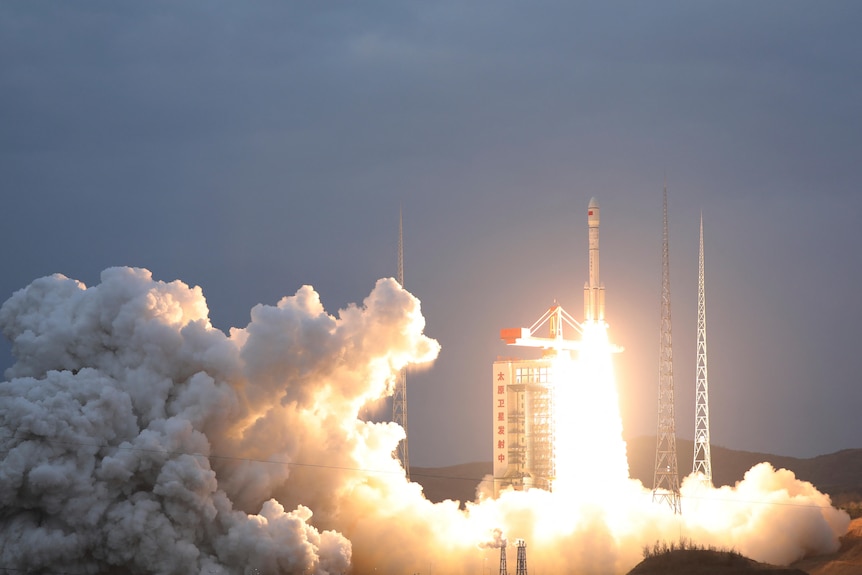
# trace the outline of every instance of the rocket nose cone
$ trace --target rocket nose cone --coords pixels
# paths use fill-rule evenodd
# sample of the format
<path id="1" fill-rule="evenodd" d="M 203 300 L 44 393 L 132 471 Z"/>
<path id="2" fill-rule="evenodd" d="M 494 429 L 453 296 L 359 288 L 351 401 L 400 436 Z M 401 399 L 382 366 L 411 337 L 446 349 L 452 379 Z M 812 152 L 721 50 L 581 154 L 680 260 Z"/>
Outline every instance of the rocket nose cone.
<path id="1" fill-rule="evenodd" d="M 588 207 L 589 208 L 598 208 L 599 206 L 596 198 L 592 197 L 589 202 Z"/>

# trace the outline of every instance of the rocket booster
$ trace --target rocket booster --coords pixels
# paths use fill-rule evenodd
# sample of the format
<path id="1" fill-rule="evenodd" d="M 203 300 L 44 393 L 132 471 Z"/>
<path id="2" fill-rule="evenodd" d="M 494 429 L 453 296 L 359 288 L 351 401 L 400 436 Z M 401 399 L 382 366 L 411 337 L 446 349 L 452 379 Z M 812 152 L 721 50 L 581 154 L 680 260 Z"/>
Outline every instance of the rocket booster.
<path id="1" fill-rule="evenodd" d="M 591 198 L 587 209 L 589 237 L 589 279 L 584 288 L 584 315 L 585 321 L 604 321 L 605 301 L 605 287 L 600 283 L 599 268 L 599 206 L 596 198 Z"/>

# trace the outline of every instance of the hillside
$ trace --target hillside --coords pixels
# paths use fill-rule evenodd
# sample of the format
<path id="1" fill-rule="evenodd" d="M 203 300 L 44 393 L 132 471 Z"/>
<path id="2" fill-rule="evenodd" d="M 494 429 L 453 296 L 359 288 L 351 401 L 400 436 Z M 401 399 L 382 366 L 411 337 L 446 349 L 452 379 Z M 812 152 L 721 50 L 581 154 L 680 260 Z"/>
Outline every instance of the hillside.
<path id="1" fill-rule="evenodd" d="M 804 559 L 794 564 L 793 567 L 801 569 L 810 575 L 859 575 L 862 571 L 862 518 L 852 521 L 847 533 L 841 539 L 841 547 L 836 553 Z"/>

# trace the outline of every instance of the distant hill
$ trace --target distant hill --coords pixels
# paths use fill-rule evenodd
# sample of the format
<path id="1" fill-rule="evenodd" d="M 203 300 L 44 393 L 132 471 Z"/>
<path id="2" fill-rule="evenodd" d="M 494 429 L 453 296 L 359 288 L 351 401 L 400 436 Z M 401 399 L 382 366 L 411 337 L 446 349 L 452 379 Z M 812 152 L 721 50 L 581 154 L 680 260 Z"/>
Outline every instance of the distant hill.
<path id="1" fill-rule="evenodd" d="M 850 449 L 806 459 L 729 449 L 714 445 L 711 449 L 714 485 L 735 485 L 754 464 L 767 461 L 777 468 L 785 468 L 793 471 L 798 478 L 812 483 L 820 490 L 830 495 L 837 506 L 862 501 L 862 449 Z M 492 472 L 491 461 L 470 463 L 440 468 L 411 467 L 411 479 L 423 486 L 427 498 L 435 502 L 450 499 L 463 502 L 475 500 L 477 488 L 484 477 Z M 653 484 L 655 459 L 655 437 L 640 437 L 628 441 L 628 458 L 631 476 L 650 488 Z M 693 444 L 691 440 L 677 439 L 678 466 L 682 476 L 687 475 L 692 468 Z"/>

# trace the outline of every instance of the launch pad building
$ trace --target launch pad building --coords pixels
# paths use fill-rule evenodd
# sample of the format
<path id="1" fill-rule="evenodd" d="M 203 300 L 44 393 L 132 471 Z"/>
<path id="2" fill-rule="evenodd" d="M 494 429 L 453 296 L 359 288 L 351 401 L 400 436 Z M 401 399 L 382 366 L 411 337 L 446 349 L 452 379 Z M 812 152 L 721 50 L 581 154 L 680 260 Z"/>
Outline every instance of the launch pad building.
<path id="1" fill-rule="evenodd" d="M 495 497 L 503 489 L 510 486 L 518 490 L 534 487 L 550 491 L 554 475 L 553 393 L 553 363 L 547 359 L 520 360 L 514 359 L 500 359 L 493 364 L 493 388 L 494 404 L 493 421 L 494 487 Z"/>

